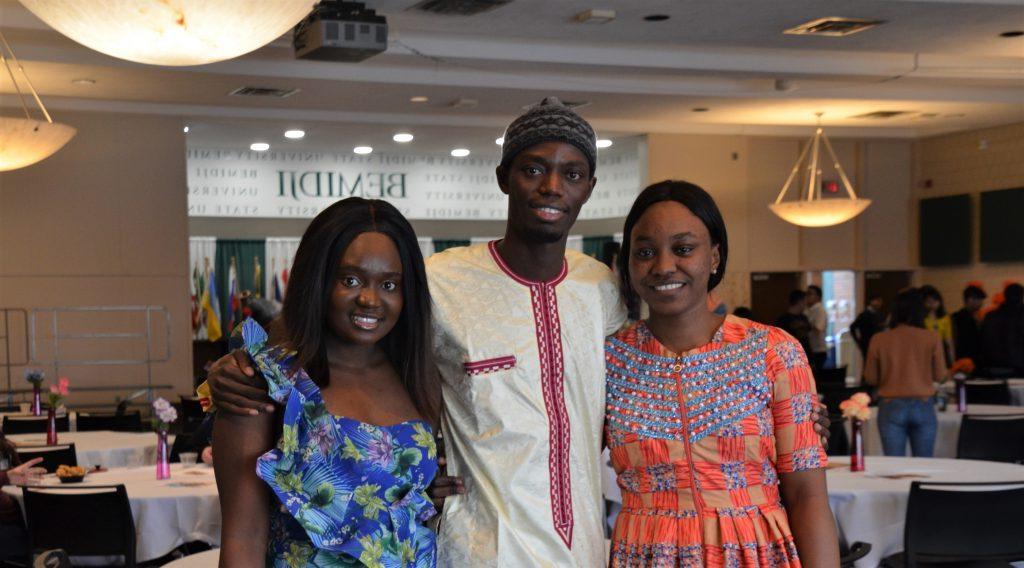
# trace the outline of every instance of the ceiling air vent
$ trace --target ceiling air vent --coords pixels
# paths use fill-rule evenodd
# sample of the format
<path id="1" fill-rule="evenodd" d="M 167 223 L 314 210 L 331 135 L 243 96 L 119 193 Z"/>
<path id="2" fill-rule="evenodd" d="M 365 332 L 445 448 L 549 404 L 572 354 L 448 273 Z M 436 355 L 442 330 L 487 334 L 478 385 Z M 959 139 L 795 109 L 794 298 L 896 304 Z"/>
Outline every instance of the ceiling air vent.
<path id="1" fill-rule="evenodd" d="M 900 116 L 914 114 L 914 111 L 894 110 L 882 110 L 853 116 L 850 118 L 861 119 L 879 119 L 881 120 L 894 118 Z"/>
<path id="2" fill-rule="evenodd" d="M 853 18 L 829 17 L 811 21 L 786 30 L 782 33 L 793 35 L 806 35 L 839 37 L 851 35 L 872 28 L 886 22 L 882 20 L 869 20 Z"/>
<path id="3" fill-rule="evenodd" d="M 259 97 L 264 97 L 285 98 L 298 93 L 300 89 L 284 89 L 261 87 L 244 86 L 236 89 L 229 93 L 230 96 Z"/>
<path id="4" fill-rule="evenodd" d="M 509 3 L 513 0 L 424 0 L 409 8 L 439 15 L 453 16 L 470 16 L 494 9 Z"/>

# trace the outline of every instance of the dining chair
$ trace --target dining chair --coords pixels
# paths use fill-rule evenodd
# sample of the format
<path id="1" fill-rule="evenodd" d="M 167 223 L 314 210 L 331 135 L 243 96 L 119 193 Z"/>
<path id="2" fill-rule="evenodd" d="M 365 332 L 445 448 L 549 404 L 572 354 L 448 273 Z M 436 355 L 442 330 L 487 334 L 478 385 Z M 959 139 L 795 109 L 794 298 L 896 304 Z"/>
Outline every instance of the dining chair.
<path id="1" fill-rule="evenodd" d="M 45 433 L 47 430 L 48 416 L 44 415 L 40 416 L 19 416 L 5 415 L 0 429 L 5 435 L 26 434 Z M 56 428 L 58 432 L 65 432 L 69 431 L 69 416 L 65 413 L 56 416 Z"/>
<path id="2" fill-rule="evenodd" d="M 1001 562 L 1024 560 L 1024 482 L 1019 480 L 1003 482 L 966 483 L 912 481 L 908 502 L 904 532 L 904 552 L 885 559 L 883 566 L 904 566 L 911 568 L 934 563 Z"/>
<path id="3" fill-rule="evenodd" d="M 77 466 L 77 457 L 74 443 L 47 446 L 16 446 L 16 451 L 21 461 L 24 462 L 37 457 L 41 457 L 44 459 L 38 466 L 45 468 L 48 473 L 54 473 L 60 465 Z"/>
<path id="4" fill-rule="evenodd" d="M 967 404 L 1011 405 L 1011 394 L 1006 379 L 973 379 L 965 381 Z"/>
<path id="5" fill-rule="evenodd" d="M 847 366 L 843 366 L 836 368 L 827 368 L 815 370 L 812 372 L 817 385 L 834 385 L 838 387 L 846 387 Z"/>
<path id="6" fill-rule="evenodd" d="M 135 527 L 129 500 L 124 485 L 66 487 L 62 486 L 23 487 L 24 503 L 30 542 L 30 548 L 33 552 L 56 548 L 64 549 L 69 556 L 124 556 L 123 566 L 136 567 L 136 540 Z"/>
<path id="7" fill-rule="evenodd" d="M 78 413 L 77 418 L 77 431 L 106 431 L 137 432 L 142 430 L 141 413 L 139 410 L 129 413 L 119 414 L 115 412 L 107 413 Z"/>
<path id="8" fill-rule="evenodd" d="M 962 417 L 957 444 L 957 458 L 1016 463 L 1024 463 L 1024 407 L 1020 414 L 1002 415 L 967 414 Z"/>

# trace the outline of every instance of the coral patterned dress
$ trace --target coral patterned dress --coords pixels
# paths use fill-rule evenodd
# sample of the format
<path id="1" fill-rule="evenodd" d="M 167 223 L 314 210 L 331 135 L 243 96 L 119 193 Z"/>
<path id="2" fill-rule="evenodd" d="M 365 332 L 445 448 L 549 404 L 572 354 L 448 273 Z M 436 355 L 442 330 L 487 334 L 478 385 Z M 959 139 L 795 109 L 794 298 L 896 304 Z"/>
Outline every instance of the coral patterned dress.
<path id="1" fill-rule="evenodd" d="M 801 345 L 784 331 L 729 315 L 710 343 L 683 354 L 673 353 L 659 343 L 642 320 L 606 340 L 607 395 L 606 408 L 606 439 L 624 501 L 612 537 L 611 567 L 665 566 L 800 567 L 786 513 L 780 499 L 778 474 L 826 467 L 826 456 L 810 416 L 816 397 L 812 375 Z"/>

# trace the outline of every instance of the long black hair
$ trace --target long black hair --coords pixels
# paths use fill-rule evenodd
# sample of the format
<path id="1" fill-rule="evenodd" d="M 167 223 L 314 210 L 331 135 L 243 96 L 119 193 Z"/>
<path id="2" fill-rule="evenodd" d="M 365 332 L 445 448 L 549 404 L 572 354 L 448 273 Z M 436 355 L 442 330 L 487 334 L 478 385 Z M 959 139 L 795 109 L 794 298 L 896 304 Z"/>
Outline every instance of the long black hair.
<path id="1" fill-rule="evenodd" d="M 631 232 L 641 217 L 651 206 L 664 201 L 674 201 L 680 203 L 701 220 L 709 232 L 711 243 L 718 246 L 720 259 L 716 272 L 709 276 L 708 291 L 714 289 L 724 277 L 728 255 L 728 239 L 724 220 L 713 198 L 701 187 L 685 181 L 666 180 L 649 186 L 643 190 L 634 202 L 624 224 L 622 245 L 617 260 L 619 272 L 621 294 L 631 317 L 635 319 L 639 316 L 640 298 L 630 283 L 629 270 L 629 262 L 631 255 Z"/>
<path id="2" fill-rule="evenodd" d="M 401 258 L 403 306 L 395 326 L 382 341 L 383 349 L 419 412 L 431 423 L 436 423 L 440 404 L 440 386 L 433 357 L 430 295 L 422 256 L 416 236 L 410 224 L 394 206 L 385 201 L 353 197 L 336 202 L 315 217 L 305 232 L 297 250 L 289 279 L 289 288 L 283 304 L 280 333 L 286 345 L 297 352 L 297 362 L 319 386 L 327 386 L 329 375 L 326 347 L 331 296 L 334 288 L 337 267 L 345 251 L 359 235 L 369 232 L 381 233 L 393 241 Z"/>
<path id="3" fill-rule="evenodd" d="M 936 318 L 941 318 L 945 316 L 947 312 L 944 306 L 944 301 L 942 296 L 938 289 L 930 285 L 922 285 L 919 290 L 923 299 L 933 298 L 938 301 L 939 306 L 936 310 L 935 315 Z"/>

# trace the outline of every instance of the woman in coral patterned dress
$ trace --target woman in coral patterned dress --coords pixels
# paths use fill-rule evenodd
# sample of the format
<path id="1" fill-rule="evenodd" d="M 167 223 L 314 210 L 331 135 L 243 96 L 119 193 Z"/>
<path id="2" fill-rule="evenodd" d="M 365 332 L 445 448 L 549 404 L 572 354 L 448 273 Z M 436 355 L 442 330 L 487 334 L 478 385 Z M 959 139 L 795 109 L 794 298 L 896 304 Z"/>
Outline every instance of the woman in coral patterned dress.
<path id="1" fill-rule="evenodd" d="M 794 567 L 838 567 L 837 537 L 825 486 L 826 455 L 810 418 L 816 399 L 811 371 L 799 343 L 779 329 L 732 316 L 721 317 L 707 309 L 707 293 L 722 280 L 728 252 L 725 224 L 711 196 L 693 184 L 669 181 L 653 185 L 640 194 L 626 220 L 620 266 L 625 300 L 634 306 L 642 299 L 650 307 L 650 316 L 608 339 L 606 346 L 607 378 L 606 437 L 624 500 L 612 538 L 611 563 L 613 567 L 665 566 Z"/>

